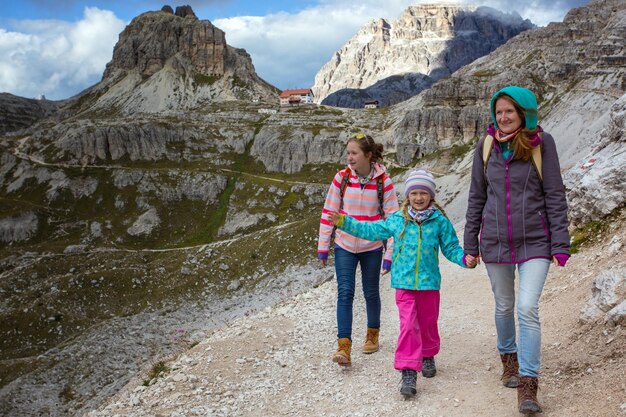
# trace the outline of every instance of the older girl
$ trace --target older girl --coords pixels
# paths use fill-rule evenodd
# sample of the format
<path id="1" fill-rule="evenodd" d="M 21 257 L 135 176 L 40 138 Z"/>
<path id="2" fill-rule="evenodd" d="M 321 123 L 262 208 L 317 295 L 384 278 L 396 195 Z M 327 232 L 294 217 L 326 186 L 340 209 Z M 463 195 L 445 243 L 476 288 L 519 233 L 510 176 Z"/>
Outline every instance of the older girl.
<path id="1" fill-rule="evenodd" d="M 384 167 L 379 162 L 382 157 L 383 145 L 375 143 L 370 135 L 358 134 L 348 140 L 346 148 L 348 166 L 337 173 L 330 186 L 322 212 L 319 231 L 318 254 L 323 266 L 326 266 L 331 238 L 335 228 L 327 218 L 327 213 L 335 211 L 350 215 L 364 221 L 374 221 L 379 220 L 398 210 L 398 203 L 393 184 Z M 361 279 L 367 314 L 367 331 L 362 351 L 368 354 L 378 351 L 381 305 L 379 287 L 381 264 L 383 258 L 384 246 L 382 241 L 371 242 L 355 238 L 337 229 L 334 239 L 335 266 L 338 290 L 336 311 L 338 347 L 331 359 L 341 366 L 351 366 L 353 303 L 355 288 L 355 279 L 357 264 L 361 265 Z M 391 240 L 387 246 L 383 267 L 387 272 L 390 268 L 393 245 Z"/>

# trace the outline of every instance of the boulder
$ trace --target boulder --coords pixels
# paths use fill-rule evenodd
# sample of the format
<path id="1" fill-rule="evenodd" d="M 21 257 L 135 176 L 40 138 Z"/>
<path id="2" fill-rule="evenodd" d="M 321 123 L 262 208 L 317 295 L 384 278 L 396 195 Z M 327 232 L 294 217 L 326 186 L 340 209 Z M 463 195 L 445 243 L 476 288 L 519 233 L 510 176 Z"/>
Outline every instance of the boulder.
<path id="1" fill-rule="evenodd" d="M 626 269 L 622 268 L 617 268 L 601 272 L 593 282 L 592 291 L 592 297 L 581 310 L 580 319 L 583 322 L 591 322 L 605 315 L 621 303 L 626 299 Z M 612 313 L 615 315 L 619 313 Z"/>

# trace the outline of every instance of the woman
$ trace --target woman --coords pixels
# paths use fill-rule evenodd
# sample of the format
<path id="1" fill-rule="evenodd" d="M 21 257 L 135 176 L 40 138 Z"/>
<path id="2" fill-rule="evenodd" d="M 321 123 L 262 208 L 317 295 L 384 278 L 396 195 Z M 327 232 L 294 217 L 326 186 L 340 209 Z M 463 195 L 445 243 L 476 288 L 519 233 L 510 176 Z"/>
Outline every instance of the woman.
<path id="1" fill-rule="evenodd" d="M 346 146 L 348 166 L 337 173 L 330 186 L 322 212 L 319 231 L 318 254 L 323 266 L 326 266 L 331 238 L 334 232 L 335 267 L 338 289 L 337 307 L 338 347 L 331 360 L 342 366 L 351 366 L 352 326 L 356 268 L 360 264 L 362 285 L 366 306 L 368 328 L 362 353 L 375 353 L 378 349 L 381 304 L 379 286 L 381 263 L 384 245 L 382 241 L 373 242 L 360 239 L 334 228 L 328 217 L 328 212 L 339 212 L 353 217 L 359 220 L 370 221 L 380 220 L 398 210 L 398 201 L 392 182 L 385 169 L 379 162 L 382 157 L 383 146 L 374 142 L 370 135 L 359 134 L 350 138 Z M 390 270 L 391 262 L 392 242 L 388 241 L 383 267 L 385 273 Z"/>
<path id="2" fill-rule="evenodd" d="M 515 86 L 508 86 L 494 94 L 491 100 L 490 111 L 493 123 L 487 130 L 488 137 L 479 142 L 474 156 L 464 238 L 465 254 L 481 257 L 486 266 L 495 300 L 495 319 L 497 334 L 497 345 L 503 365 L 502 383 L 508 387 L 517 387 L 519 412 L 526 414 L 541 412 L 537 397 L 541 337 L 538 304 L 551 261 L 557 266 L 564 266 L 569 257 L 569 242 L 566 198 L 554 139 L 537 125 L 537 102 L 532 90 Z M 515 296 L 515 268 L 519 274 L 518 313 L 519 331 L 517 344 L 514 314 Z"/>

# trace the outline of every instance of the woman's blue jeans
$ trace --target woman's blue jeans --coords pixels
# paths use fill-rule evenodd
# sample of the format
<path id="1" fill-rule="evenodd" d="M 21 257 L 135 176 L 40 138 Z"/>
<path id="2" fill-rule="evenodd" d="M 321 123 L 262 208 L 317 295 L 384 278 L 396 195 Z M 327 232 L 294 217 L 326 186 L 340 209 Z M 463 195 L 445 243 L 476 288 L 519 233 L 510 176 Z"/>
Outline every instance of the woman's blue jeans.
<path id="1" fill-rule="evenodd" d="M 520 376 L 538 377 L 540 365 L 541 343 L 541 332 L 539 316 L 539 301 L 551 262 L 546 259 L 533 259 L 517 265 L 519 277 L 519 293 L 517 307 L 517 314 L 519 325 L 519 338 L 516 346 L 516 330 L 514 314 L 515 300 L 515 264 L 485 264 L 490 279 L 495 301 L 495 321 L 497 333 L 497 347 L 500 354 L 517 352 Z"/>
<path id="2" fill-rule="evenodd" d="M 359 253 L 352 253 L 335 245 L 335 267 L 338 287 L 337 312 L 338 338 L 351 338 L 353 317 L 353 302 L 355 291 L 355 280 L 357 264 L 361 265 L 361 279 L 367 314 L 367 324 L 369 328 L 380 328 L 381 301 L 379 288 L 381 263 L 383 254 L 382 248 L 377 250 Z"/>

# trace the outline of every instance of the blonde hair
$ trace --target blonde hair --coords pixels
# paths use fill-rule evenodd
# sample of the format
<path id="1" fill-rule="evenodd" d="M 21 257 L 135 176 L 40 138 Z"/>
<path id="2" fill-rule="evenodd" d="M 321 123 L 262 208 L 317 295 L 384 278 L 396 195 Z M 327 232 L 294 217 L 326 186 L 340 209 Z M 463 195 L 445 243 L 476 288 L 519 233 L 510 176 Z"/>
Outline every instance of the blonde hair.
<path id="1" fill-rule="evenodd" d="M 410 206 L 410 202 L 408 198 L 405 198 L 400 207 L 400 209 L 402 212 L 405 220 L 403 229 L 399 236 L 400 240 L 401 240 L 407 227 L 410 220 L 411 220 L 411 216 L 409 215 L 408 210 Z M 433 199 L 431 199 L 431 204 L 436 208 L 447 218 L 448 217 L 441 205 L 440 205 Z"/>

